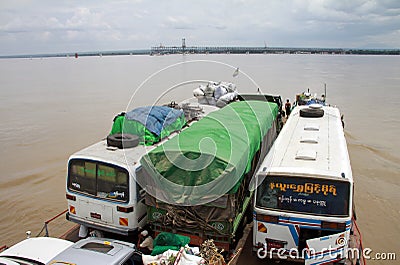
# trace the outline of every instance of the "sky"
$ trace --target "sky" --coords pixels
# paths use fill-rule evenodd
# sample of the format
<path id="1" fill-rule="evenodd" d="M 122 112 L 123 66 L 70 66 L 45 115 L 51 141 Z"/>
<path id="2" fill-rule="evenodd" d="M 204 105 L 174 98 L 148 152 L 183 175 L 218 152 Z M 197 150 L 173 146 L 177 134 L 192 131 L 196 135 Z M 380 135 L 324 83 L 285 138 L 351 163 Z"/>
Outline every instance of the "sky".
<path id="1" fill-rule="evenodd" d="M 45 53 L 149 49 L 153 46 L 181 46 L 182 37 L 186 39 L 186 46 L 250 46 L 289 47 L 354 48 L 400 49 L 400 0 L 214 0 L 114 0 L 0 0 L 0 55 L 36 54 Z"/>

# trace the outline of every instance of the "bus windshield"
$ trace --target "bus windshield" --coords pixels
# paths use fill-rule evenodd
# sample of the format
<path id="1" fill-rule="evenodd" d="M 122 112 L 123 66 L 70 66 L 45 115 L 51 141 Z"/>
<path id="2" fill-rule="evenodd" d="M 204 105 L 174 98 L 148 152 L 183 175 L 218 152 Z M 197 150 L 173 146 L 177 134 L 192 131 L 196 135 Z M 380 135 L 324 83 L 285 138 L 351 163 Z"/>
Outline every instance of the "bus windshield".
<path id="1" fill-rule="evenodd" d="M 256 207 L 281 211 L 320 215 L 344 217 L 349 215 L 349 206 L 350 186 L 349 182 L 316 178 L 273 176 L 267 176 L 262 183 L 257 189 L 256 198 Z"/>
<path id="2" fill-rule="evenodd" d="M 82 193 L 103 199 L 115 200 L 119 201 L 128 202 L 129 199 L 128 180 L 129 175 L 126 169 L 113 165 L 91 160 L 79 159 L 73 159 L 69 161 L 68 176 L 68 189 L 74 191 Z"/>

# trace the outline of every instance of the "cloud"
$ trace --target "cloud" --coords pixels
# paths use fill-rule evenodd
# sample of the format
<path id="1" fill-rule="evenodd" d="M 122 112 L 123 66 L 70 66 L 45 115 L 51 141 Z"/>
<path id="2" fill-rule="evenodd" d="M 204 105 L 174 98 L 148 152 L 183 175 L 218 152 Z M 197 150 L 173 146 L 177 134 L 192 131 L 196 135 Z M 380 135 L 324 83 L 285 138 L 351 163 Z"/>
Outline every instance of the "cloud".
<path id="1" fill-rule="evenodd" d="M 236 45 L 263 46 L 265 40 L 269 46 L 376 47 L 400 48 L 400 0 L 356 0 L 348 1 L 326 0 L 273 0 L 269 1 L 255 0 L 186 1 L 176 0 L 165 1 L 159 0 L 148 1 L 132 0 L 109 1 L 99 0 L 95 1 L 37 0 L 24 1 L 2 0 L 0 7 L 0 49 L 2 53 L 37 53 L 48 52 L 75 51 L 149 48 L 160 43 L 167 45 L 180 45 L 181 38 L 186 37 L 187 45 Z"/>
<path id="2" fill-rule="evenodd" d="M 164 21 L 161 25 L 166 28 L 179 29 L 191 30 L 195 29 L 195 27 L 192 22 L 188 17 L 184 16 L 167 16 Z"/>
<path id="3" fill-rule="evenodd" d="M 102 19 L 102 14 L 98 12 L 92 12 L 89 8 L 83 7 L 79 7 L 74 10 L 73 16 L 67 19 L 65 24 L 65 28 L 80 28 L 84 27 L 90 29 L 96 29 L 105 27 L 109 27 Z"/>

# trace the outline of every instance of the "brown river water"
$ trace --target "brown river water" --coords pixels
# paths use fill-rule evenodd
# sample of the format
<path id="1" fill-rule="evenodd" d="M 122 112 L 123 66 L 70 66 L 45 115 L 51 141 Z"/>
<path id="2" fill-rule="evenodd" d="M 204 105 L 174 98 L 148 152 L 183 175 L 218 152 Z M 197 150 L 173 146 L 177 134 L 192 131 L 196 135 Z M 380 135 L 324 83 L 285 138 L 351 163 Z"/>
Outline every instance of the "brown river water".
<path id="1" fill-rule="evenodd" d="M 0 221 L 1 245 L 11 245 L 25 238 L 25 231 L 30 230 L 34 236 L 42 229 L 43 222 L 66 209 L 65 188 L 66 164 L 71 154 L 105 137 L 110 131 L 113 117 L 120 112 L 140 106 L 173 100 L 178 101 L 192 96 L 192 91 L 197 85 L 185 85 L 174 88 L 177 84 L 190 80 L 230 81 L 237 84 L 239 92 L 256 92 L 258 87 L 263 93 L 278 94 L 293 101 L 296 94 L 309 88 L 312 93 L 324 94 L 324 83 L 327 87 L 327 101 L 339 107 L 345 119 L 345 130 L 355 183 L 355 200 L 359 227 L 362 231 L 364 247 L 372 248 L 372 253 L 385 252 L 400 254 L 400 140 L 400 119 L 397 113 L 400 100 L 400 56 L 298 55 L 171 55 L 167 56 L 126 56 L 28 59 L 0 59 Z M 50 226 L 50 235 L 58 236 L 72 224 L 64 222 Z M 377 264 L 395 264 L 396 261 L 370 261 Z M 232 74 L 237 66 L 241 73 L 235 78 Z M 169 89 L 165 96 L 159 96 Z"/>

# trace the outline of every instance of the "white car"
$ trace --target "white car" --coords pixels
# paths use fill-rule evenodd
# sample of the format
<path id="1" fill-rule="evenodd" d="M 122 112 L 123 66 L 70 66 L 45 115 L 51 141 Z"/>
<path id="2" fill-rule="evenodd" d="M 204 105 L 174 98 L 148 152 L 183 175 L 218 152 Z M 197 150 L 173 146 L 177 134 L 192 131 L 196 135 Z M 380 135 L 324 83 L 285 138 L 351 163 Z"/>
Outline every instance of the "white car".
<path id="1" fill-rule="evenodd" d="M 117 240 L 111 239 L 88 237 L 77 242 L 52 258 L 48 265 L 63 265 L 68 264 L 89 265 L 93 264 L 100 265 L 130 265 L 143 264 L 141 253 L 137 252 L 134 244 Z"/>
<path id="2" fill-rule="evenodd" d="M 26 239 L 14 245 L 0 253 L 0 264 L 8 264 L 12 265 L 17 264 L 29 264 L 40 265 L 48 263 L 51 259 L 67 248 L 73 244 L 72 242 L 65 240 L 56 238 L 46 237 L 35 237 Z"/>
<path id="3" fill-rule="evenodd" d="M 21 264 L 8 258 L 4 258 L 0 257 L 0 264 L 9 265 L 19 265 Z"/>

